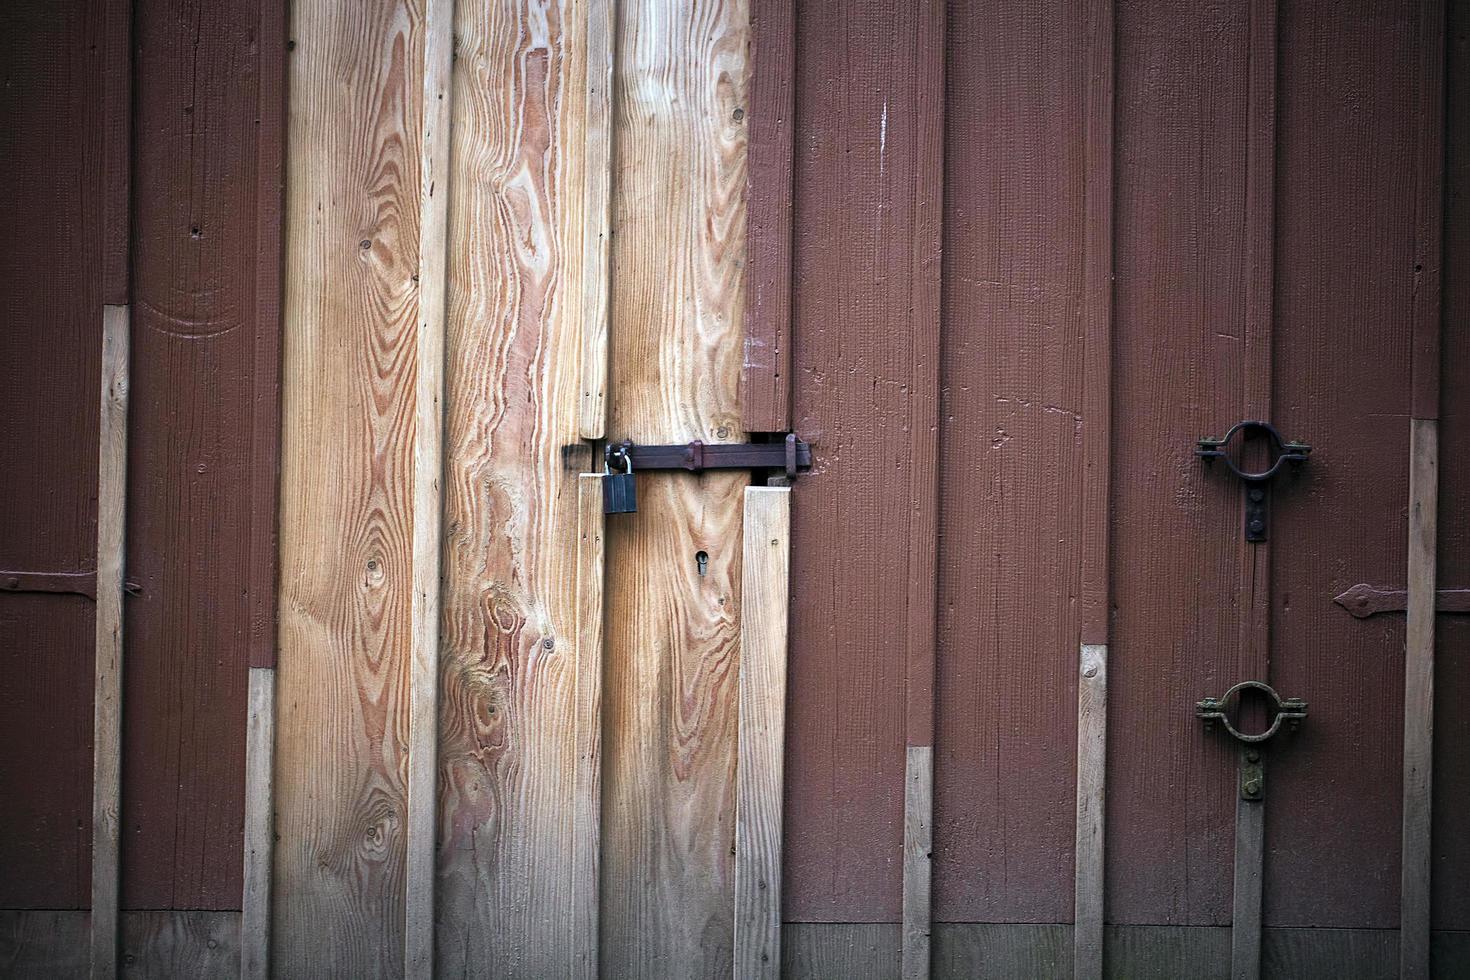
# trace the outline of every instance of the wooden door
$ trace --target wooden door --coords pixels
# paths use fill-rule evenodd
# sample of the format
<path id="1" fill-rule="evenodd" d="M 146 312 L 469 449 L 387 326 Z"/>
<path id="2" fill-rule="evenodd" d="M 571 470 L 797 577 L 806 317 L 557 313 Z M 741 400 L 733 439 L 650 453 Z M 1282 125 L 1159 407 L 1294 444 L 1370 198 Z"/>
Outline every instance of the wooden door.
<path id="1" fill-rule="evenodd" d="M 1466 5 L 1450 3 L 1180 2 L 958 3 L 903 6 L 757 4 L 752 125 L 751 335 L 762 358 L 747 357 L 749 429 L 794 429 L 815 445 L 816 466 L 794 496 L 784 912 L 788 971 L 814 977 L 843 962 L 872 975 L 1229 975 L 1326 976 L 1427 975 L 1449 975 L 1468 953 L 1455 936 L 1469 916 L 1464 818 L 1452 802 L 1470 773 L 1447 695 L 1466 684 L 1464 616 L 1429 612 L 1436 586 L 1462 588 L 1465 435 L 1464 242 Z M 1264 800 L 1242 800 L 1239 744 L 1196 718 L 1196 702 L 1252 679 L 1309 702 L 1307 721 L 1267 746 Z M 1310 461 L 1271 486 L 1267 540 L 1247 541 L 1242 482 L 1196 457 L 1197 441 L 1255 418 L 1312 447 Z M 1361 617 L 1342 596 L 1357 587 L 1407 595 L 1410 607 Z M 1432 729 L 1434 667 L 1441 715 Z"/>

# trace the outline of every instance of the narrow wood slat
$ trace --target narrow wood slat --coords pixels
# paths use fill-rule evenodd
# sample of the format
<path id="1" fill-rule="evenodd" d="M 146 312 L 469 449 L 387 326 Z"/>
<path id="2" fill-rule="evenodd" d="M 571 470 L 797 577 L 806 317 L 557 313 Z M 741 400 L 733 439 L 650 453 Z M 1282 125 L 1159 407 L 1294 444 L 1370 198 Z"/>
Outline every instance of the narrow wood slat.
<path id="1" fill-rule="evenodd" d="M 781 964 L 781 884 L 782 822 L 790 541 L 790 489 L 786 487 L 750 487 L 745 490 L 742 563 L 741 634 L 738 699 L 734 954 L 734 975 L 741 978 L 780 977 Z"/>
<path id="2" fill-rule="evenodd" d="M 1418 3 L 1419 103 L 1415 166 L 1415 259 L 1412 322 L 1411 418 L 1438 419 L 1441 381 L 1441 344 L 1444 182 L 1445 153 L 1444 146 L 1446 15 L 1444 0 L 1422 0 Z"/>
<path id="3" fill-rule="evenodd" d="M 1265 801 L 1247 801 L 1237 792 L 1234 875 L 1233 914 L 1231 933 L 1231 980 L 1255 980 L 1261 974 L 1262 912 L 1262 896 L 1264 863 Z"/>
<path id="4" fill-rule="evenodd" d="M 420 152 L 420 225 L 414 453 L 412 498 L 413 516 L 409 752 L 408 757 L 404 975 L 425 980 L 433 977 L 437 758 L 443 454 L 446 260 L 449 184 L 454 0 L 427 0 L 424 25 L 423 124 Z"/>
<path id="5" fill-rule="evenodd" d="M 583 255 L 581 309 L 582 352 L 581 393 L 579 412 L 579 430 L 583 439 L 603 439 L 606 429 L 606 391 L 609 365 L 610 255 L 611 234 L 613 115 L 613 85 L 616 56 L 616 0 L 589 0 L 586 6 L 586 79 L 584 124 L 583 231 L 582 243 Z"/>
<path id="6" fill-rule="evenodd" d="M 1083 273 L 1085 355 L 1083 366 L 1083 513 L 1086 526 L 1082 558 L 1082 607 L 1079 652 L 1073 960 L 1077 980 L 1101 980 L 1103 966 L 1104 878 L 1108 627 L 1110 598 L 1109 535 L 1111 524 L 1110 492 L 1113 277 L 1114 111 L 1115 91 L 1114 0 L 1092 0 L 1087 7 L 1085 146 L 1086 184 Z"/>
<path id="7" fill-rule="evenodd" d="M 754 432 L 788 431 L 790 427 L 794 182 L 797 13 L 795 0 L 751 0 L 751 50 L 749 112 L 749 141 L 747 297 L 742 382 L 742 407 L 745 429 Z"/>
<path id="8" fill-rule="evenodd" d="M 121 743 L 123 629 L 130 313 L 128 306 L 108 305 L 103 308 L 99 473 L 94 728 L 92 892 L 91 899 L 90 972 L 94 980 L 117 976 L 119 876 L 119 828 Z"/>
<path id="9" fill-rule="evenodd" d="M 1099 644 L 1083 644 L 1080 649 L 1078 695 L 1076 854 L 1074 932 L 1074 976 L 1079 980 L 1102 977 L 1103 953 L 1104 870 L 1104 839 L 1107 707 L 1107 646 Z"/>
<path id="10" fill-rule="evenodd" d="M 103 121 L 105 136 L 103 141 L 102 286 L 104 304 L 123 305 L 130 303 L 131 243 L 131 130 L 133 120 L 132 103 L 132 0 L 103 0 Z"/>
<path id="11" fill-rule="evenodd" d="M 582 474 L 578 480 L 577 498 L 578 530 L 576 573 L 577 600 L 575 674 L 576 767 L 573 792 L 573 849 L 572 883 L 573 975 L 580 980 L 595 980 L 599 974 L 601 795 L 603 630 L 605 556 L 602 477 L 598 474 Z"/>
<path id="12" fill-rule="evenodd" d="M 252 667 L 249 672 L 247 723 L 243 893 L 240 923 L 240 975 L 243 980 L 265 980 L 269 975 L 271 865 L 274 850 L 273 791 L 272 774 L 275 720 L 275 672 L 273 668 Z"/>
<path id="13" fill-rule="evenodd" d="M 1438 422 L 1432 419 L 1411 420 L 1408 558 L 1408 597 L 1405 670 L 1404 769 L 1403 782 L 1400 975 L 1404 978 L 1428 978 L 1430 961 L 1433 727 L 1438 478 Z"/>
<path id="14" fill-rule="evenodd" d="M 944 174 L 946 5 L 940 0 L 923 0 L 916 12 L 914 39 L 915 158 L 909 352 L 912 375 L 910 402 L 908 577 L 905 700 L 906 756 L 902 899 L 902 974 L 905 980 L 918 980 L 930 976 L 931 873 L 933 789 L 934 692 L 937 653 L 936 649 L 941 335 L 941 296 Z"/>

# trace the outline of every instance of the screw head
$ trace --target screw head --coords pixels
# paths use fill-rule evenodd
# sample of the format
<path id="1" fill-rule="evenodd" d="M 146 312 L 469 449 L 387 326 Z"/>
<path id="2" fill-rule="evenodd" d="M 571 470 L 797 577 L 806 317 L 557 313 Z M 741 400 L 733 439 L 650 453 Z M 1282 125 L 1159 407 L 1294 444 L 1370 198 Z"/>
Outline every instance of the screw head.
<path id="1" fill-rule="evenodd" d="M 1247 762 L 1256 763 L 1260 761 L 1260 753 L 1256 750 L 1249 750 L 1246 755 Z"/>
<path id="2" fill-rule="evenodd" d="M 1259 795 L 1261 791 L 1261 784 L 1259 780 L 1253 779 L 1246 782 L 1244 786 L 1244 791 L 1247 796 L 1254 797 Z"/>

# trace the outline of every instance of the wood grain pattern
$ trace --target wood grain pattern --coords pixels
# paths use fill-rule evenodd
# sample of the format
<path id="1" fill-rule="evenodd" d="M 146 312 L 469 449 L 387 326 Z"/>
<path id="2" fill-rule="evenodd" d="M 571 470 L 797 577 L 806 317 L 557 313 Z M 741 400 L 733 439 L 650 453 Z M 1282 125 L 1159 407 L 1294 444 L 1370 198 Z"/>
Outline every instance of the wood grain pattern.
<path id="1" fill-rule="evenodd" d="M 584 147 L 581 314 L 582 318 L 582 382 L 579 431 L 583 439 L 602 439 L 606 432 L 606 393 L 608 377 L 609 304 L 610 300 L 609 262 L 611 241 L 613 89 L 616 59 L 617 0 L 583 0 L 586 22 L 584 37 L 586 64 L 585 72 Z"/>
<path id="2" fill-rule="evenodd" d="M 933 837 L 932 826 L 933 800 L 933 746 L 909 746 L 906 751 L 902 896 L 902 977 L 906 980 L 921 980 L 930 976 L 931 967 L 932 897 L 931 890 Z"/>
<path id="3" fill-rule="evenodd" d="M 734 817 L 741 552 L 742 473 L 661 473 L 639 477 L 639 514 L 609 521 L 604 716 L 601 965 L 604 976 L 727 977 L 732 962 Z M 742 441 L 739 401 L 745 228 L 747 7 L 744 0 L 641 0 L 620 5 L 615 109 L 610 382 L 608 437 L 651 443 Z"/>
<path id="4" fill-rule="evenodd" d="M 1263 872 L 1265 859 L 1265 832 L 1266 812 L 1264 801 L 1250 801 L 1238 796 L 1236 803 L 1234 870 L 1232 895 L 1231 952 L 1231 980 L 1258 980 L 1261 974 Z"/>
<path id="5" fill-rule="evenodd" d="M 1076 869 L 1074 891 L 1074 976 L 1079 980 L 1096 980 L 1103 975 L 1103 926 L 1105 906 L 1104 874 L 1106 789 L 1107 695 L 1107 649 L 1105 645 L 1082 644 L 1079 655 L 1077 759 Z"/>
<path id="6" fill-rule="evenodd" d="M 751 0 L 749 143 L 747 296 L 741 398 L 744 427 L 751 432 L 778 432 L 790 429 L 792 313 L 792 258 L 794 209 L 794 147 L 797 124 L 796 94 L 797 3 L 793 0 Z"/>
<path id="7" fill-rule="evenodd" d="M 743 978 L 779 978 L 781 966 L 781 882 L 783 775 L 785 728 L 787 628 L 789 599 L 790 525 L 791 490 L 785 487 L 747 487 L 745 493 L 743 524 L 741 643 L 738 682 L 738 712 L 733 955 L 735 976 Z"/>
<path id="8" fill-rule="evenodd" d="M 791 980 L 827 980 L 836 976 L 853 980 L 888 980 L 899 975 L 901 968 L 901 925 L 897 923 L 789 923 L 783 927 L 783 975 Z"/>
<path id="9" fill-rule="evenodd" d="M 95 658 L 90 973 L 95 980 L 117 976 L 118 937 L 124 627 L 123 615 L 130 367 L 130 319 L 128 306 L 106 305 L 103 312 L 99 441 Z"/>
<path id="10" fill-rule="evenodd" d="M 1408 603 L 1405 652 L 1403 797 L 1400 920 L 1400 975 L 1406 978 L 1430 977 L 1430 951 L 1432 859 L 1432 812 L 1436 570 L 1439 464 L 1437 419 L 1411 419 L 1408 533 Z"/>
<path id="11" fill-rule="evenodd" d="M 243 885 L 239 943 L 241 980 L 267 980 L 269 972 L 271 880 L 274 845 L 274 817 L 273 768 L 275 725 L 275 671 L 270 668 L 251 667 L 249 678 L 249 697 L 247 711 L 245 788 Z"/>
<path id="12" fill-rule="evenodd" d="M 142 980 L 163 977 L 228 978 L 238 975 L 240 912 L 231 911 L 134 911 L 121 913 L 120 976 Z M 86 911 L 0 910 L 0 974 L 11 980 L 79 980 L 88 974 L 86 937 L 89 915 Z"/>
<path id="13" fill-rule="evenodd" d="M 578 476 L 577 602 L 575 687 L 576 733 L 576 772 L 574 783 L 572 899 L 572 975 L 582 980 L 597 980 L 599 974 L 602 777 L 602 716 L 605 556 L 602 475 L 593 473 Z"/>
<path id="14" fill-rule="evenodd" d="M 293 5 L 286 241 L 285 350 L 282 471 L 280 646 L 276 758 L 277 831 L 271 971 L 280 975 L 397 975 L 404 969 L 406 772 L 410 734 L 416 385 L 424 31 L 423 5 L 388 1 L 347 5 L 314 0 Z"/>
<path id="15" fill-rule="evenodd" d="M 445 405 L 445 338 L 448 199 L 450 195 L 450 144 L 454 0 L 426 0 L 424 12 L 423 124 L 419 160 L 420 243 L 419 248 L 415 412 L 412 489 L 413 509 L 410 697 L 407 772 L 405 923 L 405 977 L 431 980 L 434 971 L 437 802 L 436 794 L 440 655 L 443 432 Z"/>
<path id="16" fill-rule="evenodd" d="M 99 392 L 103 317 L 102 249 L 104 102 L 99 50 L 105 5 L 87 0 L 29 0 L 0 5 L 0 59 L 7 81 L 0 107 L 0 167 L 6 176 L 8 218 L 0 240 L 0 414 L 5 420 L 0 446 L 0 492 L 7 503 L 0 541 L 0 567 L 18 571 L 76 573 L 95 579 Z M 0 598 L 0 788 L 0 908 L 87 908 L 90 884 L 95 606 L 83 596 L 5 592 Z M 84 967 L 88 944 L 84 933 L 79 941 Z"/>
<path id="17" fill-rule="evenodd" d="M 587 156 L 586 93 L 588 6 L 575 3 L 457 4 L 450 180 L 444 574 L 440 726 L 440 844 L 436 971 L 447 976 L 544 977 L 570 974 L 586 951 L 577 941 L 578 834 L 579 722 L 579 474 L 593 468 L 589 447 L 579 441 L 584 315 Z"/>

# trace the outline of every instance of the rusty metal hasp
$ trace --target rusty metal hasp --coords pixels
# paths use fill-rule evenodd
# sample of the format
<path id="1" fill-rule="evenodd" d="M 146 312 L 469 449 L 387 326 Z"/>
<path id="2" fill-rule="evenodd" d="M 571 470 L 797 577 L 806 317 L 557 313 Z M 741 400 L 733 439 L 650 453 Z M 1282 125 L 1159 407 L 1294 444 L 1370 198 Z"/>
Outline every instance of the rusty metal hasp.
<path id="1" fill-rule="evenodd" d="M 1249 680 L 1235 684 L 1219 698 L 1204 698 L 1196 703 L 1196 714 L 1204 723 L 1207 731 L 1213 729 L 1217 723 L 1222 725 L 1229 735 L 1244 745 L 1240 775 L 1240 792 L 1242 799 L 1256 803 L 1264 798 L 1264 767 L 1260 746 L 1275 737 L 1285 724 L 1293 732 L 1307 716 L 1307 702 L 1294 698 L 1283 699 L 1270 685 L 1260 681 Z M 1248 690 L 1260 691 L 1271 703 L 1273 714 L 1269 726 L 1260 733 L 1248 733 L 1238 730 L 1229 718 L 1229 709 L 1232 701 L 1238 701 L 1242 693 Z"/>
<path id="2" fill-rule="evenodd" d="M 627 440 L 608 444 L 605 449 L 604 512 L 608 514 L 637 512 L 634 470 L 681 470 L 698 473 L 708 470 L 768 470 L 783 471 L 787 477 L 794 477 L 812 465 L 811 447 L 792 433 L 777 441 L 754 443 L 707 444 L 699 440 L 682 445 L 639 445 Z"/>
<path id="3" fill-rule="evenodd" d="M 1271 424 L 1263 421 L 1247 420 L 1234 424 L 1223 438 L 1199 438 L 1195 454 L 1207 464 L 1221 458 L 1230 471 L 1243 482 L 1245 493 L 1245 537 L 1248 542 L 1266 541 L 1269 522 L 1269 490 L 1271 482 L 1287 465 L 1297 469 L 1308 460 L 1312 446 L 1296 441 L 1287 442 Z M 1244 470 L 1231 456 L 1227 448 L 1238 434 L 1241 440 L 1243 456 L 1244 444 L 1252 439 L 1263 438 L 1268 439 L 1269 464 L 1265 470 L 1257 471 Z"/>

